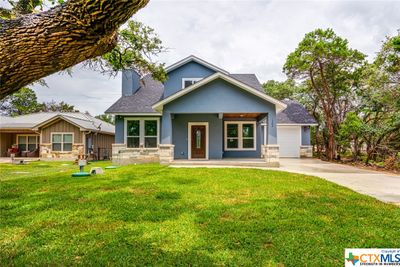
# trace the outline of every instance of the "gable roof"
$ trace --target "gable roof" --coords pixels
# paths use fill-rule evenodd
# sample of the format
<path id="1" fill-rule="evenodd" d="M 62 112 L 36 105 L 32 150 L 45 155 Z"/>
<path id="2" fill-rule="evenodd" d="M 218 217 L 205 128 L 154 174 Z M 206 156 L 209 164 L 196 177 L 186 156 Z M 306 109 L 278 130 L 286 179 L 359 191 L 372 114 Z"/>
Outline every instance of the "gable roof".
<path id="1" fill-rule="evenodd" d="M 277 124 L 285 125 L 286 124 L 314 125 L 318 125 L 316 121 L 300 103 L 294 100 L 285 99 L 281 101 L 286 104 L 287 108 L 277 114 Z"/>
<path id="2" fill-rule="evenodd" d="M 196 62 L 211 69 L 217 71 L 215 72 L 220 72 L 226 74 L 230 74 L 227 71 L 212 64 L 193 55 L 191 55 L 187 57 L 165 68 L 167 73 L 172 71 L 175 69 L 179 68 L 179 67 L 188 63 L 192 61 Z"/>
<path id="3" fill-rule="evenodd" d="M 117 114 L 142 113 L 149 113 L 155 115 L 152 113 L 157 113 L 152 107 L 152 105 L 162 99 L 164 90 L 164 87 L 162 83 L 153 79 L 151 75 L 147 75 L 142 78 L 141 87 L 132 95 L 127 96 L 123 96 L 117 100 L 114 104 L 105 111 L 105 113 Z"/>
<path id="4" fill-rule="evenodd" d="M 112 134 L 116 133 L 114 125 L 108 123 L 84 113 L 76 112 L 42 112 L 12 117 L 0 116 L 0 129 L 32 129 L 34 130 L 39 128 L 58 119 L 63 119 L 85 131 L 95 131 Z"/>
<path id="5" fill-rule="evenodd" d="M 192 85 L 169 96 L 158 102 L 152 106 L 153 109 L 160 111 L 164 105 L 199 88 L 208 83 L 219 78 L 224 80 L 229 83 L 233 84 L 242 89 L 267 101 L 276 105 L 276 110 L 278 111 L 282 110 L 286 108 L 286 104 L 274 98 L 273 98 L 241 81 L 223 73 L 218 72 L 205 78 Z"/>
<path id="6" fill-rule="evenodd" d="M 258 90 L 262 92 L 264 92 L 264 90 L 258 79 L 255 74 L 230 74 L 228 75 L 235 79 L 240 81 L 245 84 Z"/>

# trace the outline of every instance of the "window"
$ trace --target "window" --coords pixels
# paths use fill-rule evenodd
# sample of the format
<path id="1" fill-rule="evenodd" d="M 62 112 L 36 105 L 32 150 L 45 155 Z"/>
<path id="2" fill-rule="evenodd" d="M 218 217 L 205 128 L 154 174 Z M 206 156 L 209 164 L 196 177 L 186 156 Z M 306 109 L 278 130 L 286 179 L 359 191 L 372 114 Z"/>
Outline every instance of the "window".
<path id="1" fill-rule="evenodd" d="M 146 120 L 144 121 L 145 125 L 145 130 L 144 139 L 145 147 L 157 147 L 157 120 Z"/>
<path id="2" fill-rule="evenodd" d="M 225 150 L 255 150 L 256 146 L 255 142 L 256 138 L 255 134 L 256 122 L 243 121 L 237 122 L 229 121 L 225 121 Z"/>
<path id="3" fill-rule="evenodd" d="M 19 150 L 20 151 L 33 151 L 37 149 L 38 148 L 39 140 L 39 136 L 37 135 L 17 135 L 17 142 Z"/>
<path id="4" fill-rule="evenodd" d="M 131 148 L 135 148 L 139 147 L 140 139 L 140 121 L 138 120 L 129 120 L 131 121 L 127 121 L 127 147 Z"/>
<path id="5" fill-rule="evenodd" d="M 158 146 L 159 132 L 159 118 L 138 118 L 136 119 L 126 119 L 126 143 L 128 148 L 138 148 L 142 146 L 149 148 L 155 148 Z"/>
<path id="6" fill-rule="evenodd" d="M 72 151 L 73 135 L 72 133 L 52 133 L 52 150 L 55 151 Z"/>
<path id="7" fill-rule="evenodd" d="M 194 84 L 203 78 L 183 78 L 182 81 L 182 89 L 183 89 Z"/>

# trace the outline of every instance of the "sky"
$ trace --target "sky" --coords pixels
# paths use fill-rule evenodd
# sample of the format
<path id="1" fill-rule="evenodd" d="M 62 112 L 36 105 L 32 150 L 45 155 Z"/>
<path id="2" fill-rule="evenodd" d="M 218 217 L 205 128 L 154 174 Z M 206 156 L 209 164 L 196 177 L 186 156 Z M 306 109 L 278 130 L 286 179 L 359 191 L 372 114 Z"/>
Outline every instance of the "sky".
<path id="1" fill-rule="evenodd" d="M 394 35 L 400 27 L 400 1 L 275 1 L 206 1 L 182 0 L 178 1 L 162 0 L 150 0 L 149 4 L 137 13 L 134 18 L 155 29 L 168 51 L 156 59 L 169 65 L 191 54 L 195 55 L 232 73 L 255 73 L 262 83 L 271 79 L 284 80 L 286 76 L 281 72 L 287 56 L 295 49 L 306 33 L 318 28 L 332 28 L 339 36 L 348 39 L 350 47 L 367 54 L 370 61 L 387 35 Z M 64 101 L 73 105 L 81 111 L 88 111 L 93 115 L 101 114 L 121 96 L 121 76 L 111 77 L 76 66 L 73 70 L 72 76 L 56 74 L 46 78 L 47 87 L 37 85 L 33 87 L 40 101 Z"/>

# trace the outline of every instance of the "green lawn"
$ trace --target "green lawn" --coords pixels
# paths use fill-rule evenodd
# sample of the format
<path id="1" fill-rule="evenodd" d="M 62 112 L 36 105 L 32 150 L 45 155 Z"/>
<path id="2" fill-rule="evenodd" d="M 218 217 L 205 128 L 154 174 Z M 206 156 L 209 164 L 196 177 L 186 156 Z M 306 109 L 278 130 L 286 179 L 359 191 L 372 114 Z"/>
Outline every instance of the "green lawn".
<path id="1" fill-rule="evenodd" d="M 386 204 L 317 178 L 281 172 L 250 169 L 177 169 L 156 165 L 141 165 L 121 167 L 115 170 L 107 170 L 106 174 L 82 178 L 73 178 L 69 175 L 79 167 L 58 162 L 35 162 L 24 166 L 0 164 L 0 266 L 43 265 L 142 265 L 265 266 L 344 266 L 344 248 L 359 247 L 400 247 L 400 208 Z M 108 166 L 109 162 L 91 163 L 91 166 Z"/>

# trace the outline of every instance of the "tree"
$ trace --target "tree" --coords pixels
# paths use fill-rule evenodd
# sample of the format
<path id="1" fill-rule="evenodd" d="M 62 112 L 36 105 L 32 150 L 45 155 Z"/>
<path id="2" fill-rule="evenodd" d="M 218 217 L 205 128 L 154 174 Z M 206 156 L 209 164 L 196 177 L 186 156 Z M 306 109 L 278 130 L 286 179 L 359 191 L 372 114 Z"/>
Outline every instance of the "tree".
<path id="1" fill-rule="evenodd" d="M 344 120 L 341 124 L 339 128 L 339 141 L 343 147 L 351 147 L 352 153 L 353 161 L 357 161 L 360 153 L 361 146 L 363 134 L 365 133 L 365 128 L 366 126 L 360 117 L 354 112 L 348 112 Z"/>
<path id="2" fill-rule="evenodd" d="M 15 116 L 33 113 L 40 111 L 40 106 L 38 102 L 37 103 L 37 98 L 36 94 L 32 89 L 28 88 L 21 88 L 20 90 L 13 94 L 7 97 L 0 101 L 0 112 L 4 115 Z"/>
<path id="3" fill-rule="evenodd" d="M 100 114 L 102 115 L 98 115 L 94 117 L 96 118 L 109 123 L 114 125 L 115 123 L 115 119 L 113 115 L 107 114 Z"/>
<path id="4" fill-rule="evenodd" d="M 297 48 L 287 58 L 284 68 L 284 72 L 291 78 L 301 82 L 307 82 L 310 84 L 309 89 L 315 97 L 322 112 L 326 126 L 328 135 L 328 140 L 326 150 L 326 157 L 331 160 L 335 158 L 336 150 L 335 134 L 340 123 L 344 119 L 345 113 L 351 109 L 352 101 L 354 95 L 360 79 L 362 66 L 365 64 L 365 55 L 356 50 L 352 49 L 348 47 L 348 41 L 336 35 L 332 29 L 323 30 L 318 29 L 305 35 L 304 39 L 300 42 Z"/>
<path id="5" fill-rule="evenodd" d="M 38 103 L 36 94 L 31 88 L 23 88 L 0 101 L 0 114 L 8 116 L 15 116 L 29 114 L 37 112 L 78 112 L 73 105 L 70 105 L 62 101 L 58 103 L 53 100 L 49 102 Z"/>
<path id="6" fill-rule="evenodd" d="M 282 100 L 286 98 L 293 98 L 296 92 L 297 87 L 294 81 L 290 79 L 287 80 L 282 82 L 281 82 L 273 80 L 269 80 L 262 85 L 266 94 L 280 100 Z"/>
<path id="7" fill-rule="evenodd" d="M 13 10 L 7 13 L 5 9 L 1 9 L 2 19 L 0 17 L 0 99 L 14 92 L 23 87 L 51 74 L 68 68 L 86 60 L 100 56 L 111 51 L 117 44 L 118 36 L 117 32 L 118 28 L 140 9 L 147 4 L 149 0 L 70 0 L 46 11 L 31 13 L 37 6 L 41 5 L 42 1 L 33 1 L 22 0 L 10 2 L 15 2 Z M 15 7 L 22 7 L 19 12 Z"/>
<path id="8" fill-rule="evenodd" d="M 79 112 L 79 110 L 76 110 L 74 106 L 64 102 L 65 101 L 62 101 L 58 103 L 56 101 L 52 100 L 52 101 L 40 103 L 40 111 L 47 112 Z"/>

